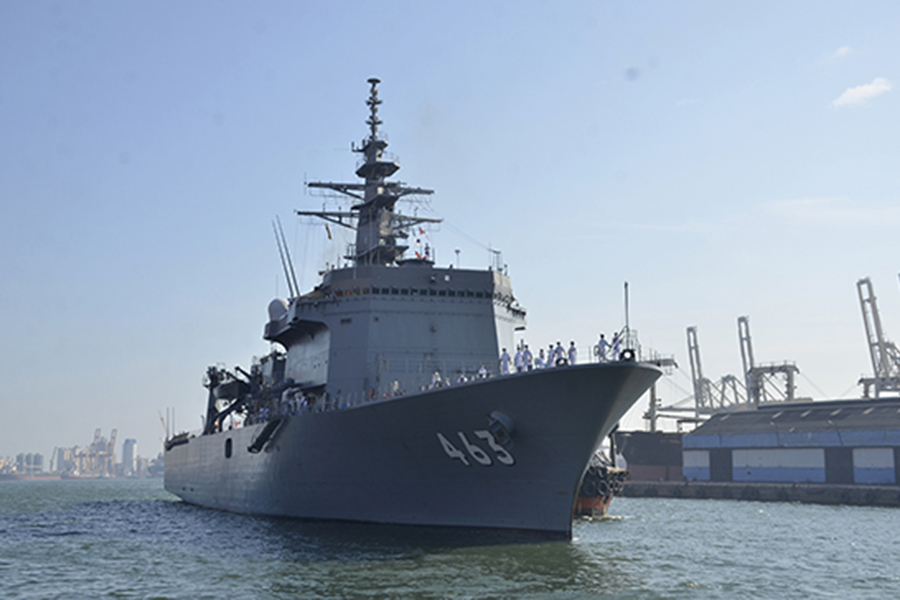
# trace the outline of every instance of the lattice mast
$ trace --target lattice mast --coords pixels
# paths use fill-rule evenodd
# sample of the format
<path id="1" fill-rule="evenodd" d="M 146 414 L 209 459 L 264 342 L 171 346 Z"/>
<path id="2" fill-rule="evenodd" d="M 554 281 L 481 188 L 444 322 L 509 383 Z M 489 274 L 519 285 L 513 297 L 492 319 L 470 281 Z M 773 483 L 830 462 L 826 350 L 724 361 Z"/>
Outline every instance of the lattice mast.
<path id="1" fill-rule="evenodd" d="M 379 78 L 369 78 L 370 94 L 366 102 L 370 112 L 366 122 L 369 127 L 369 134 L 358 147 L 351 143 L 351 150 L 362 154 L 364 159 L 355 174 L 365 181 L 361 183 L 309 182 L 307 187 L 327 189 L 352 198 L 360 202 L 350 207 L 350 212 L 332 211 L 295 211 L 302 216 L 314 216 L 357 231 L 355 245 L 346 258 L 354 261 L 358 265 L 394 265 L 408 248 L 404 241 L 408 236 L 407 230 L 415 225 L 428 222 L 437 224 L 441 219 L 401 215 L 395 212 L 395 204 L 403 197 L 409 195 L 431 195 L 433 190 L 407 187 L 401 182 L 385 181 L 401 167 L 395 160 L 387 159 L 385 152 L 389 142 L 378 137 L 378 129 L 382 123 L 377 114 L 382 101 L 378 95 Z"/>

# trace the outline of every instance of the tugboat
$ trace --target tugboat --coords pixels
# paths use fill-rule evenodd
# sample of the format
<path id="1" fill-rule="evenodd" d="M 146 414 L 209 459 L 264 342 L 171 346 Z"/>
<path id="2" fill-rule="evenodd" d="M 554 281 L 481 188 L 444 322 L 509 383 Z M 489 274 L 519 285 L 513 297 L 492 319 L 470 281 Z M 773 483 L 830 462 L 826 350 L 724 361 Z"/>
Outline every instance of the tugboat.
<path id="1" fill-rule="evenodd" d="M 575 515 L 590 518 L 602 518 L 607 516 L 612 499 L 624 489 L 624 483 L 629 474 L 628 470 L 615 467 L 612 463 L 601 451 L 597 451 L 591 458 L 588 468 L 583 477 L 576 503 Z"/>
<path id="2" fill-rule="evenodd" d="M 661 374 L 655 366 L 639 362 L 631 349 L 610 362 L 555 367 L 508 374 L 496 372 L 501 349 L 513 347 L 514 331 L 524 329 L 526 312 L 513 295 L 510 279 L 503 267 L 475 270 L 436 266 L 430 251 L 406 256 L 410 232 L 432 219 L 403 215 L 394 206 L 405 196 L 433 193 L 388 180 L 401 166 L 385 154 L 387 141 L 379 137 L 379 79 L 372 78 L 367 102 L 369 134 L 354 151 L 363 155 L 356 172 L 362 183 L 308 183 L 352 199 L 349 211 L 297 212 L 356 230 L 356 237 L 346 256 L 347 266 L 324 271 L 321 283 L 305 294 L 298 288 L 282 233 L 279 243 L 290 295 L 270 302 L 263 337 L 276 348 L 249 369 L 210 367 L 204 382 L 209 394 L 203 431 L 179 434 L 165 442 L 165 487 L 188 503 L 247 514 L 399 524 L 517 529 L 570 539 L 576 497 L 593 452 L 624 414 Z"/>

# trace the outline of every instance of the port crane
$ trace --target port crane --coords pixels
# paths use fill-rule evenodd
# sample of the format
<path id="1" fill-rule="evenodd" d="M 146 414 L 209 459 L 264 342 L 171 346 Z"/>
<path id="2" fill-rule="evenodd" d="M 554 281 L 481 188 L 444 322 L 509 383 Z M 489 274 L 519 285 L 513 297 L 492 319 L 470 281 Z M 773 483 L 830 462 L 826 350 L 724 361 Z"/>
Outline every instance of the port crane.
<path id="1" fill-rule="evenodd" d="M 654 394 L 651 395 L 651 408 L 645 415 L 651 431 L 656 431 L 656 420 L 661 417 L 677 419 L 680 428 L 681 424 L 702 422 L 711 415 L 722 411 L 737 410 L 752 410 L 766 403 L 795 401 L 795 375 L 799 374 L 799 369 L 794 363 L 788 362 L 760 365 L 755 362 L 748 316 L 741 316 L 737 320 L 744 379 L 727 373 L 716 382 L 703 375 L 700 347 L 696 326 L 689 326 L 686 331 L 693 392 L 693 407 L 684 406 L 691 396 L 670 406 L 659 406 Z M 683 414 L 693 412 L 693 418 Z"/>
<path id="2" fill-rule="evenodd" d="M 117 433 L 117 429 L 112 429 L 109 440 L 102 436 L 101 429 L 97 428 L 92 443 L 86 448 L 76 447 L 55 449 L 51 462 L 56 459 L 56 469 L 60 472 L 70 475 L 112 477 L 115 473 L 115 448 Z"/>
<path id="3" fill-rule="evenodd" d="M 703 376 L 700 355 L 700 349 L 695 325 L 687 328 L 688 348 L 691 366 L 695 405 L 695 411 L 698 415 L 730 409 L 756 408 L 761 404 L 773 402 L 795 402 L 795 375 L 799 374 L 799 370 L 793 362 L 787 362 L 758 365 L 755 361 L 748 316 L 740 316 L 737 320 L 743 371 L 744 376 L 743 381 L 733 375 L 725 375 L 716 383 Z"/>
<path id="4" fill-rule="evenodd" d="M 738 320 L 738 327 L 743 369 L 745 376 L 745 385 L 747 402 L 757 408 L 761 403 L 778 402 L 791 402 L 795 400 L 795 375 L 799 374 L 799 370 L 793 362 L 786 362 L 779 364 L 755 365 L 748 316 L 740 316 Z"/>
<path id="5" fill-rule="evenodd" d="M 724 375 L 716 382 L 703 375 L 700 348 L 696 326 L 687 327 L 687 341 L 693 391 L 693 395 L 669 406 L 662 406 L 652 393 L 650 410 L 643 416 L 648 420 L 651 432 L 656 430 L 656 420 L 661 417 L 677 419 L 679 423 L 704 421 L 709 415 L 726 410 L 741 410 L 758 408 L 761 404 L 796 401 L 795 376 L 799 374 L 797 366 L 791 362 L 758 365 L 755 361 L 748 316 L 740 316 L 737 321 L 744 380 L 732 375 Z M 857 281 L 857 289 L 874 376 L 860 378 L 858 383 L 864 386 L 863 398 L 879 397 L 886 392 L 900 393 L 900 348 L 885 337 L 872 281 L 867 277 Z M 682 415 L 688 412 L 694 412 L 693 419 Z M 693 408 L 684 405 L 693 398 Z"/>
<path id="6" fill-rule="evenodd" d="M 697 335 L 697 326 L 689 326 L 687 330 L 687 336 L 688 350 L 694 395 L 694 411 L 698 417 L 734 406 L 739 406 L 746 403 L 746 390 L 737 378 L 732 375 L 725 375 L 716 383 L 703 375 L 699 341 Z"/>
<path id="7" fill-rule="evenodd" d="M 862 313 L 867 342 L 872 363 L 874 377 L 861 377 L 858 383 L 864 386 L 863 397 L 868 398 L 871 390 L 876 398 L 880 396 L 882 392 L 900 392 L 900 352 L 894 343 L 885 338 L 883 331 L 873 286 L 868 277 L 858 280 L 857 285 L 858 295 Z"/>

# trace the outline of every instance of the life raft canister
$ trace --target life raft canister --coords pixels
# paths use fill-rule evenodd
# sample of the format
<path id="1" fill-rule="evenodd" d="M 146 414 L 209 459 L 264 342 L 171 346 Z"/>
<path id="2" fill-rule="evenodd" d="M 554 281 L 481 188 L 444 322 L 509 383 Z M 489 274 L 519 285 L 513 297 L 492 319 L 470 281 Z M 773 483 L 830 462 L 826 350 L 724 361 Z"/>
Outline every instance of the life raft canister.
<path id="1" fill-rule="evenodd" d="M 619 360 L 624 361 L 633 362 L 635 359 L 635 355 L 634 350 L 630 349 L 625 349 L 620 353 Z"/>

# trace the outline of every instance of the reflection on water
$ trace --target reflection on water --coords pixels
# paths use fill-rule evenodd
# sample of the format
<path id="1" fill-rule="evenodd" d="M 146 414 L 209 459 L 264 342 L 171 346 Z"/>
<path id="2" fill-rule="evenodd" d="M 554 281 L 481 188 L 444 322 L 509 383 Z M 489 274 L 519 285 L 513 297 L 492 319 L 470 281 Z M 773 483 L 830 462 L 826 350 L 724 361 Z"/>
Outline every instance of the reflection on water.
<path id="1" fill-rule="evenodd" d="M 371 595 L 378 596 L 471 597 L 487 594 L 505 596 L 539 595 L 554 591 L 600 589 L 627 585 L 628 579 L 608 556 L 588 550 L 579 543 L 541 540 L 533 535 L 515 532 L 293 520 L 246 516 L 201 508 L 174 501 L 163 492 L 142 495 L 139 483 L 131 493 L 141 499 L 124 500 L 121 494 L 98 500 L 96 493 L 105 485 L 118 489 L 112 482 L 44 482 L 44 490 L 19 488 L 0 490 L 6 508 L 0 515 L 0 572 L 12 589 L 26 595 L 51 596 L 62 592 L 59 581 L 85 592 L 150 593 L 168 597 L 189 597 L 245 594 L 270 597 Z M 32 577 L 25 577 L 24 565 L 33 565 Z M 124 572 L 130 572 L 133 579 L 124 585 Z"/>
<path id="2" fill-rule="evenodd" d="M 239 516 L 175 503 L 173 519 L 183 521 L 185 530 L 204 530 L 202 537 L 183 537 L 174 543 L 194 549 L 215 547 L 218 560 L 237 560 L 251 566 L 257 577 L 267 580 L 262 585 L 277 595 L 305 594 L 344 595 L 347 591 L 396 597 L 413 595 L 470 597 L 487 591 L 504 596 L 517 596 L 567 590 L 597 590 L 626 587 L 628 580 L 607 552 L 591 552 L 578 543 L 540 540 L 533 535 L 511 532 L 445 528 L 302 521 Z"/>

